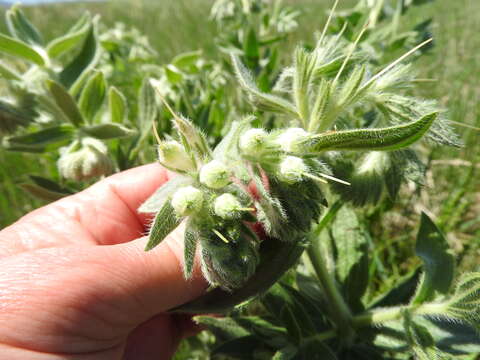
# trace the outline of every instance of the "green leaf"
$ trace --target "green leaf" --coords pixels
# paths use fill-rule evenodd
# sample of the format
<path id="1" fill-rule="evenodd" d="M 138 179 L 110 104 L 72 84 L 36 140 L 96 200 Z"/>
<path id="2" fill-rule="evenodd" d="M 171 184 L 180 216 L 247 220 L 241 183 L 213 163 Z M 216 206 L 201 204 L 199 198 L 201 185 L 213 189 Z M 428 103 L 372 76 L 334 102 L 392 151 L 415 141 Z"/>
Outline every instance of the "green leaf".
<path id="1" fill-rule="evenodd" d="M 386 151 L 399 150 L 412 144 L 421 138 L 430 127 L 437 117 L 438 113 L 431 113 L 413 122 L 406 124 L 383 128 L 371 129 L 362 129 L 339 131 L 334 131 L 320 134 L 304 142 L 305 150 L 311 153 L 318 153 L 330 150 L 367 150 Z"/>
<path id="2" fill-rule="evenodd" d="M 182 187 L 190 185 L 193 183 L 193 178 L 187 177 L 177 175 L 159 188 L 142 204 L 138 210 L 141 213 L 154 213 L 159 211 L 163 208 L 165 203 L 170 200 L 171 197 L 175 191 Z"/>
<path id="3" fill-rule="evenodd" d="M 368 251 L 369 235 L 360 222 L 355 212 L 351 207 L 343 206 L 339 211 L 334 221 L 331 226 L 331 236 L 335 245 L 336 251 L 336 258 L 335 267 L 337 276 L 341 284 L 345 299 L 355 311 L 360 311 L 364 309 L 361 299 L 367 289 L 369 277 Z"/>
<path id="4" fill-rule="evenodd" d="M 412 301 L 413 304 L 419 304 L 433 299 L 438 294 L 447 294 L 453 282 L 455 266 L 455 258 L 450 249 L 444 236 L 430 218 L 424 213 L 422 213 L 420 227 L 417 237 L 416 248 L 416 253 L 422 260 L 424 264 L 424 275 L 422 280 Z"/>
<path id="5" fill-rule="evenodd" d="M 2 146 L 8 150 L 12 151 L 35 152 L 33 153 L 52 151 L 68 144 L 73 139 L 75 132 L 74 128 L 69 125 L 62 125 L 49 128 L 25 135 L 8 137 L 4 138 Z"/>
<path id="6" fill-rule="evenodd" d="M 73 60 L 63 69 L 59 75 L 60 82 L 67 88 L 75 88 L 75 83 L 82 80 L 82 75 L 86 73 L 96 65 L 100 57 L 100 49 L 97 31 L 97 22 L 95 19 L 90 26 L 81 50 Z"/>
<path id="7" fill-rule="evenodd" d="M 98 139 L 105 140 L 119 138 L 123 138 L 131 136 L 135 133 L 135 131 L 116 123 L 106 123 L 104 124 L 82 127 L 82 131 L 93 137 Z"/>
<path id="8" fill-rule="evenodd" d="M 91 75 L 82 91 L 79 101 L 79 106 L 80 110 L 84 117 L 87 121 L 92 122 L 95 116 L 100 109 L 103 104 L 105 98 L 106 90 L 106 85 L 103 73 L 100 71 L 96 71 Z"/>
<path id="9" fill-rule="evenodd" d="M 421 273 L 419 268 L 418 268 L 409 274 L 401 278 L 395 283 L 393 287 L 381 295 L 370 305 L 367 307 L 371 309 L 390 306 L 395 306 L 401 304 L 407 305 L 415 293 L 416 289 L 417 289 Z"/>
<path id="10" fill-rule="evenodd" d="M 12 56 L 17 57 L 22 59 L 36 64 L 41 66 L 45 66 L 45 60 L 43 56 L 36 50 L 25 42 L 0 34 L 0 51 Z"/>
<path id="11" fill-rule="evenodd" d="M 47 80 L 47 87 L 54 100 L 57 105 L 62 111 L 66 116 L 69 121 L 75 126 L 78 127 L 84 123 L 84 120 L 80 112 L 74 99 L 62 85 L 52 80 Z"/>
<path id="12" fill-rule="evenodd" d="M 15 132 L 16 129 L 21 126 L 26 126 L 34 120 L 34 116 L 25 111 L 21 106 L 15 106 L 6 101 L 0 100 L 0 135 L 4 133 L 8 134 Z"/>
<path id="13" fill-rule="evenodd" d="M 79 20 L 79 28 L 75 30 L 53 40 L 48 44 L 47 49 L 47 53 L 51 58 L 55 58 L 60 56 L 71 50 L 81 43 L 85 38 L 92 25 L 91 22 L 91 17 L 87 14 Z"/>
<path id="14" fill-rule="evenodd" d="M 240 325 L 245 329 L 255 336 L 260 339 L 265 343 L 275 348 L 279 348 L 284 346 L 288 344 L 287 337 L 287 332 L 285 328 L 277 326 L 266 320 L 258 316 L 240 316 L 234 318 L 236 323 Z"/>
<path id="15" fill-rule="evenodd" d="M 169 64 L 164 67 L 166 76 L 168 80 L 171 84 L 177 84 L 182 82 L 184 78 L 184 77 L 180 70 L 175 66 L 171 64 Z"/>
<path id="16" fill-rule="evenodd" d="M 480 330 L 480 273 L 477 272 L 462 274 L 461 278 L 458 284 L 457 284 L 454 296 L 448 301 L 448 305 L 446 315 L 455 319 L 469 324 L 478 331 Z"/>
<path id="17" fill-rule="evenodd" d="M 110 112 L 111 122 L 115 123 L 119 123 L 121 124 L 125 121 L 127 113 L 127 102 L 125 96 L 116 88 L 112 86 L 109 91 L 108 95 L 109 107 Z"/>
<path id="18" fill-rule="evenodd" d="M 58 184 L 48 179 L 36 176 L 29 176 L 33 183 L 26 183 L 20 184 L 21 187 L 32 195 L 40 199 L 48 201 L 55 201 L 69 195 L 73 193 L 71 191 L 62 187 Z"/>
<path id="19" fill-rule="evenodd" d="M 190 279 L 193 271 L 195 256 L 196 252 L 197 244 L 200 240 L 200 236 L 196 228 L 189 218 L 189 222 L 187 224 L 184 236 L 184 275 L 186 279 Z"/>
<path id="20" fill-rule="evenodd" d="M 164 205 L 156 215 L 152 225 L 149 232 L 148 238 L 148 242 L 146 246 L 145 251 L 149 251 L 158 245 L 180 224 L 181 220 L 177 217 L 173 208 L 169 200 Z"/>
<path id="21" fill-rule="evenodd" d="M 157 106 L 155 90 L 152 85 L 149 78 L 145 77 L 143 81 L 140 89 L 138 101 L 139 105 L 138 124 L 142 135 L 145 136 L 150 133 L 153 124 L 157 117 L 158 113 L 158 106 Z"/>
<path id="22" fill-rule="evenodd" d="M 222 341 L 226 341 L 251 335 L 251 332 L 248 331 L 236 322 L 234 318 L 228 317 L 222 317 L 200 316 L 196 316 L 192 318 L 195 322 L 201 325 L 207 326 L 209 330 L 213 332 L 218 339 Z"/>
<path id="23" fill-rule="evenodd" d="M 198 50 L 199 51 L 194 51 L 182 53 L 174 57 L 171 63 L 173 65 L 177 68 L 184 71 L 191 71 L 192 68 L 196 67 L 196 63 L 200 58 L 202 54 L 202 51 Z"/>
<path id="24" fill-rule="evenodd" d="M 243 47 L 245 56 L 248 62 L 252 64 L 253 65 L 255 65 L 258 60 L 260 55 L 259 52 L 259 45 L 256 34 L 255 30 L 251 27 L 248 31 L 244 41 Z"/>
<path id="25" fill-rule="evenodd" d="M 43 46 L 43 40 L 39 32 L 34 25 L 30 23 L 23 12 L 18 4 L 16 4 L 6 11 L 6 21 L 8 29 L 12 36 L 20 40 L 33 45 Z"/>
<path id="26" fill-rule="evenodd" d="M 270 94 L 264 93 L 259 90 L 246 67 L 242 64 L 238 56 L 231 54 L 232 61 L 236 75 L 241 86 L 250 96 L 254 104 L 260 109 L 265 111 L 280 112 L 297 118 L 298 114 L 294 105 L 285 99 Z"/>

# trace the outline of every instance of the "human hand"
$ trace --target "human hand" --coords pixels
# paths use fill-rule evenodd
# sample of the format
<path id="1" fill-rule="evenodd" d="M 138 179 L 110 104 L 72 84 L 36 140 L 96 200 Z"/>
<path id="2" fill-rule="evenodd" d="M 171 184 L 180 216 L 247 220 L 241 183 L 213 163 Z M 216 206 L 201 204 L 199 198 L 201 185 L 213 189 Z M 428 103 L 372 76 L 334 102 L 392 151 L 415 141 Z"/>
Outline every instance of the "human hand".
<path id="1" fill-rule="evenodd" d="M 79 193 L 60 200 L 32 212 L 0 232 L 0 359 L 21 360 L 54 359 L 97 360 L 123 359 L 150 360 L 169 359 L 181 338 L 192 332 L 193 325 L 188 317 L 180 315 L 165 314 L 165 311 L 199 296 L 207 286 L 197 268 L 191 280 L 185 280 L 182 273 L 183 240 L 179 228 L 151 252 L 143 252 L 147 240 L 142 237 L 149 219 L 135 210 L 160 186 L 168 180 L 168 173 L 159 164 L 151 164 L 126 171 L 112 176 Z"/>

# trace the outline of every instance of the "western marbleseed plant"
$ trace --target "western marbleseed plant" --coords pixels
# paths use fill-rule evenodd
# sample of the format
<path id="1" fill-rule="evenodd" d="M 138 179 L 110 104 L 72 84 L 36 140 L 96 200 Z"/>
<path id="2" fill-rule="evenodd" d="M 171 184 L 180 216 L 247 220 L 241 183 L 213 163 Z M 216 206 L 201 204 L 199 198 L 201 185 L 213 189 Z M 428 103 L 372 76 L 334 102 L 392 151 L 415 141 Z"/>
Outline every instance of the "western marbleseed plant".
<path id="1" fill-rule="evenodd" d="M 283 249 L 294 255 L 269 279 L 262 279 L 270 286 L 294 263 L 308 244 L 306 239 L 324 209 L 335 196 L 328 188 L 328 182 L 336 183 L 340 193 L 354 202 L 365 197 L 364 190 L 372 190 L 374 200 L 378 200 L 384 180 L 392 197 L 399 186 L 384 179 L 391 168 L 415 158 L 406 156 L 398 162 L 406 148 L 419 140 L 432 129 L 434 122 L 439 120 L 439 110 L 428 112 L 405 123 L 386 127 L 337 130 L 332 126 L 336 120 L 356 107 L 371 102 L 374 107 L 390 101 L 389 95 L 403 79 L 405 72 L 400 62 L 404 56 L 377 74 L 369 74 L 367 65 L 349 63 L 355 50 L 355 44 L 346 52 L 342 52 L 332 43 L 341 39 L 322 36 L 314 50 L 309 53 L 300 47 L 295 51 L 294 65 L 287 69 L 289 76 L 280 76 L 284 93 L 288 86 L 292 100 L 261 92 L 245 67 L 236 56 L 232 56 L 232 62 L 241 85 L 259 109 L 276 112 L 284 116 L 287 127 L 269 131 L 251 126 L 252 116 L 236 122 L 216 149 L 211 149 L 202 133 L 188 120 L 172 112 L 177 140 L 158 140 L 159 162 L 179 175 L 166 186 L 161 188 L 141 207 L 140 212 L 157 212 L 149 234 L 148 250 L 156 246 L 185 219 L 187 224 L 185 235 L 185 276 L 190 278 L 197 245 L 200 249 L 203 273 L 210 283 L 235 295 L 245 287 L 249 287 L 252 276 L 262 276 L 257 270 L 266 266 L 262 261 L 264 247 L 269 243 L 275 243 L 270 250 L 281 254 Z M 346 173 L 343 159 L 337 160 L 343 152 L 367 153 L 345 178 L 336 177 L 336 173 Z M 404 175 L 401 168 L 396 168 L 396 178 L 389 181 L 399 181 Z M 267 288 L 257 288 L 256 292 L 263 291 Z"/>

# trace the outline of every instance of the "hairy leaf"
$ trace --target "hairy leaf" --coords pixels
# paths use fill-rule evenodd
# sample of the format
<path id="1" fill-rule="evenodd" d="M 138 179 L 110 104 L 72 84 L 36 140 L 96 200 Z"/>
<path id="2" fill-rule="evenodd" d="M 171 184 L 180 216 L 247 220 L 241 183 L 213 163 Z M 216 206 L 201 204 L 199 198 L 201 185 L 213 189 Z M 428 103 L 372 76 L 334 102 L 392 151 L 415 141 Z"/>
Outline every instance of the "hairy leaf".
<path id="1" fill-rule="evenodd" d="M 24 135 L 7 137 L 3 141 L 4 148 L 11 151 L 19 151 L 36 153 L 56 150 L 57 149 L 68 144 L 73 138 L 75 132 L 73 127 L 69 125 L 62 125 L 48 128 Z"/>
<path id="2" fill-rule="evenodd" d="M 237 56 L 232 54 L 231 56 L 233 65 L 240 84 L 242 87 L 251 97 L 256 106 L 263 110 L 283 113 L 291 116 L 298 117 L 298 115 L 294 105 L 288 101 L 276 96 L 270 94 L 264 93 L 259 90 L 247 69 L 241 62 Z"/>
<path id="3" fill-rule="evenodd" d="M 105 98 L 106 90 L 106 85 L 103 73 L 100 71 L 96 71 L 90 76 L 85 85 L 81 93 L 79 101 L 79 107 L 83 115 L 87 121 L 92 122 L 95 116 L 100 109 L 103 104 Z"/>
<path id="4" fill-rule="evenodd" d="M 122 124 L 125 120 L 127 115 L 127 102 L 125 96 L 116 88 L 113 85 L 109 90 L 108 94 L 108 98 L 111 122 L 116 123 Z"/>
<path id="5" fill-rule="evenodd" d="M 136 132 L 119 124 L 113 123 L 106 123 L 104 124 L 96 125 L 84 127 L 83 126 L 82 131 L 93 137 L 98 139 L 105 140 L 119 138 L 123 138 L 131 136 Z"/>
<path id="6" fill-rule="evenodd" d="M 181 220 L 177 217 L 173 208 L 170 201 L 166 201 L 163 206 L 160 210 L 156 215 L 149 232 L 148 238 L 148 242 L 146 246 L 145 251 L 149 251 L 158 245 L 179 225 Z"/>
<path id="7" fill-rule="evenodd" d="M 50 42 L 47 47 L 47 53 L 51 58 L 55 58 L 60 56 L 71 50 L 81 43 L 81 41 L 85 39 L 91 26 L 91 17 L 87 14 L 79 20 L 79 24 L 78 29 L 76 27 L 75 31 L 71 31 L 66 34 L 55 39 Z"/>
<path id="8" fill-rule="evenodd" d="M 365 129 L 338 131 L 333 131 L 315 136 L 314 138 L 310 139 L 305 142 L 305 150 L 311 153 L 318 153 L 330 150 L 367 150 L 386 151 L 399 150 L 412 144 L 421 138 L 430 127 L 438 114 L 433 112 L 413 122 L 406 124 L 384 128 L 372 129 Z"/>
<path id="9" fill-rule="evenodd" d="M 6 13 L 6 21 L 8 29 L 12 36 L 24 42 L 29 44 L 43 46 L 43 40 L 41 35 L 34 25 L 30 23 L 18 4 L 16 4 L 9 9 Z"/>
<path id="10" fill-rule="evenodd" d="M 41 66 L 45 65 L 45 61 L 41 53 L 36 50 L 25 42 L 0 34 L 0 51 L 12 56 L 34 63 Z"/>
<path id="11" fill-rule="evenodd" d="M 62 111 L 73 125 L 77 127 L 84 123 L 84 119 L 74 99 L 62 85 L 53 80 L 47 80 L 47 87 L 54 100 L 56 104 Z"/>
<path id="12" fill-rule="evenodd" d="M 73 60 L 63 69 L 59 75 L 60 82 L 67 88 L 75 88 L 75 84 L 82 81 L 82 76 L 85 74 L 96 65 L 100 57 L 100 48 L 98 40 L 97 27 L 97 22 L 95 19 L 90 26 L 81 50 Z"/>

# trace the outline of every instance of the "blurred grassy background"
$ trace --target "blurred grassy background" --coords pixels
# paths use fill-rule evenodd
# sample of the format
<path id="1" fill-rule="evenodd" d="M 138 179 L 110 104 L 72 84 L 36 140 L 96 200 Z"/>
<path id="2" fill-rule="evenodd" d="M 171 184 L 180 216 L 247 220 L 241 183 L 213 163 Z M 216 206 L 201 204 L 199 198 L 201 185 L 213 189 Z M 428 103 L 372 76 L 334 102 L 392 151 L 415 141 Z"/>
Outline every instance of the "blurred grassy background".
<path id="1" fill-rule="evenodd" d="M 417 210 L 426 209 L 435 216 L 441 227 L 448 233 L 452 243 L 460 253 L 465 254 L 463 260 L 468 268 L 476 267 L 476 259 L 480 251 L 480 134 L 480 38 L 480 0 L 437 0 L 409 11 L 406 21 L 402 25 L 407 29 L 418 22 L 433 17 L 434 27 L 435 49 L 419 61 L 418 72 L 421 77 L 435 80 L 420 84 L 420 93 L 427 98 L 437 98 L 450 111 L 451 119 L 456 122 L 455 127 L 464 139 L 465 147 L 458 149 L 440 147 L 426 150 L 426 155 L 430 160 L 431 168 L 423 197 L 416 199 Z M 158 63 L 169 61 L 178 52 L 199 49 L 203 49 L 207 55 L 215 56 L 215 49 L 213 41 L 215 26 L 208 18 L 212 0 L 155 0 L 118 0 L 105 3 L 54 5 L 32 7 L 25 10 L 47 37 L 63 33 L 85 10 L 100 14 L 108 27 L 119 21 L 134 25 L 147 35 L 158 54 Z M 0 151 L 0 228 L 10 224 L 26 212 L 41 204 L 19 190 L 17 185 L 28 174 L 47 174 L 55 171 L 52 166 L 34 156 L 8 153 Z M 313 38 L 314 32 L 321 29 L 326 19 L 326 11 L 333 1 L 311 0 L 289 0 L 302 11 L 299 21 L 300 27 L 290 41 L 290 46 L 299 41 L 310 42 Z M 388 239 L 389 233 L 382 234 L 386 250 L 400 238 Z M 355 2 L 348 0 L 340 1 L 340 7 L 347 7 Z M 469 251 L 460 251 L 467 246 Z"/>

